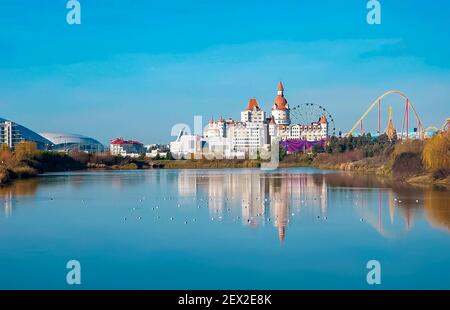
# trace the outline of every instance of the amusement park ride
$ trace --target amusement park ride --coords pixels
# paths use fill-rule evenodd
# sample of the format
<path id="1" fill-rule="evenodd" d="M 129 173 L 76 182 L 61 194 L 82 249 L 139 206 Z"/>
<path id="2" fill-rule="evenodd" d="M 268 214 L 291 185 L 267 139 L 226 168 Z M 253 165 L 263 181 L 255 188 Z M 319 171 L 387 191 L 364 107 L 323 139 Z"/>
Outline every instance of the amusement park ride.
<path id="1" fill-rule="evenodd" d="M 412 113 L 414 117 L 415 121 L 414 133 L 416 134 L 416 138 L 423 139 L 425 136 L 425 132 L 423 129 L 422 123 L 418 114 L 414 106 L 410 100 L 403 92 L 394 90 L 385 93 L 379 97 L 373 102 L 369 108 L 363 115 L 355 124 L 351 129 L 345 136 L 350 136 L 356 132 L 357 128 L 360 128 L 361 133 L 365 133 L 364 132 L 363 122 L 372 111 L 376 109 L 378 118 L 377 119 L 377 132 L 380 136 L 383 132 L 390 133 L 386 132 L 393 129 L 392 116 L 392 107 L 390 107 L 390 120 L 388 129 L 385 131 L 382 131 L 381 124 L 381 106 L 385 98 L 392 95 L 396 95 L 401 97 L 404 101 L 404 109 L 402 129 L 401 134 L 397 137 L 402 140 L 410 138 L 410 113 Z"/>
<path id="2" fill-rule="evenodd" d="M 362 135 L 365 131 L 363 124 L 374 109 L 377 114 L 377 126 L 376 133 L 379 135 L 386 133 L 390 140 L 396 137 L 400 140 L 417 139 L 424 139 L 439 132 L 450 133 L 450 118 L 447 119 L 440 129 L 434 127 L 430 127 L 423 129 L 423 124 L 415 107 L 407 95 L 400 91 L 396 90 L 386 92 L 375 100 L 361 117 L 354 125 L 349 132 L 345 134 L 346 137 L 353 135 L 359 130 Z M 306 103 L 301 105 L 296 106 L 291 109 L 291 117 L 295 123 L 310 124 L 318 119 L 322 116 L 326 116 L 328 121 L 329 129 L 329 136 L 336 136 L 336 130 L 333 116 L 323 106 L 312 103 Z M 389 121 L 387 129 L 382 129 L 381 116 L 381 109 L 385 98 L 390 96 L 398 96 L 402 99 L 399 103 L 404 104 L 402 116 L 403 120 L 401 133 L 397 133 L 394 125 L 393 118 L 392 106 L 389 106 Z M 326 140 L 321 141 L 309 142 L 307 141 L 284 141 L 283 148 L 292 152 L 304 151 L 311 148 L 315 145 L 320 143 L 325 144 Z M 412 114 L 413 122 L 410 119 Z"/>
<path id="3" fill-rule="evenodd" d="M 335 136 L 336 132 L 336 127 L 334 122 L 334 118 L 331 114 L 326 108 L 319 104 L 313 103 L 303 103 L 305 104 L 298 105 L 291 108 L 291 118 L 295 124 L 311 124 L 318 121 L 322 116 L 326 116 L 328 123 L 328 128 L 330 136 Z"/>
<path id="4" fill-rule="evenodd" d="M 450 132 L 450 118 L 447 118 L 441 129 L 442 132 L 446 133 Z"/>

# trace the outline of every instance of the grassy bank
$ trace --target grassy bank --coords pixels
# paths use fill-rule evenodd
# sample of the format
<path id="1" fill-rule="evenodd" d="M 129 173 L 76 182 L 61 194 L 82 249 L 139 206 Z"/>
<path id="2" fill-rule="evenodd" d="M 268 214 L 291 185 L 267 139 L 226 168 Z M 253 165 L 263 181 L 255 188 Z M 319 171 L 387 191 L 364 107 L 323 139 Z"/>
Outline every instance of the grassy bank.
<path id="1" fill-rule="evenodd" d="M 375 139 L 367 135 L 357 137 L 339 138 L 333 137 L 325 147 L 318 147 L 306 153 L 288 154 L 280 150 L 279 168 L 296 167 L 313 167 L 317 168 L 352 171 L 362 173 L 371 173 L 390 178 L 396 181 L 426 186 L 435 185 L 450 188 L 450 133 L 438 135 L 425 141 L 413 140 L 402 142 L 389 140 L 385 134 Z M 41 173 L 90 169 L 115 170 L 127 170 L 161 168 L 168 169 L 213 169 L 236 168 L 257 168 L 261 166 L 261 160 L 153 160 L 142 158 L 135 159 L 109 155 L 105 153 L 91 154 L 80 152 L 63 153 L 38 151 L 33 143 L 27 142 L 21 142 L 13 152 L 3 145 L 0 150 L 0 184 L 5 184 L 13 180 L 34 177 Z"/>
<path id="2" fill-rule="evenodd" d="M 89 154 L 75 151 L 68 154 L 58 152 L 42 151 L 37 150 L 35 144 L 30 142 L 21 142 L 16 147 L 14 151 L 5 146 L 1 146 L 0 151 L 0 185 L 4 185 L 16 179 L 23 179 L 35 177 L 40 174 L 48 172 L 54 172 L 73 171 L 91 169 L 116 170 L 123 170 L 146 169 L 155 166 L 143 159 L 133 159 L 110 155 L 105 153 L 93 154 Z"/>
<path id="3" fill-rule="evenodd" d="M 310 166 L 323 169 L 330 169 L 351 171 L 363 173 L 371 173 L 391 178 L 395 181 L 411 183 L 415 185 L 420 184 L 424 186 L 437 186 L 449 188 L 450 180 L 450 133 L 438 135 L 425 141 L 417 140 L 401 141 L 390 141 L 384 136 L 374 139 L 369 136 L 342 138 L 333 138 L 325 148 L 314 150 L 307 154 L 297 154 L 289 155 L 283 154 L 282 166 Z"/>
<path id="4" fill-rule="evenodd" d="M 154 163 L 165 169 L 215 169 L 238 168 L 258 168 L 262 165 L 260 161 L 252 160 L 211 160 L 202 159 L 198 160 L 167 160 L 151 161 Z"/>
<path id="5" fill-rule="evenodd" d="M 58 152 L 41 151 L 37 150 L 35 144 L 30 142 L 22 142 L 17 145 L 14 151 L 3 145 L 0 150 L 0 185 L 4 185 L 16 179 L 23 179 L 35 177 L 40 174 L 48 172 L 56 172 L 86 170 L 119 170 L 158 169 L 212 169 L 235 168 L 255 168 L 260 167 L 260 162 L 251 160 L 151 160 L 143 157 L 139 158 L 126 158 L 119 156 L 115 156 L 105 153 L 90 154 L 74 151 L 67 154 Z"/>

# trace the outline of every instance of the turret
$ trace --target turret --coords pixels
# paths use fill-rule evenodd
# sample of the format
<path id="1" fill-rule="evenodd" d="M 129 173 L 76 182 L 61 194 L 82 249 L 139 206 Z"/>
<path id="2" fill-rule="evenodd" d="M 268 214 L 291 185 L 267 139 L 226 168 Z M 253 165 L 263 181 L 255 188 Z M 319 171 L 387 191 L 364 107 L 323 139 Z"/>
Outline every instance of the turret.
<path id="1" fill-rule="evenodd" d="M 275 120 L 277 124 L 285 125 L 289 125 L 290 123 L 290 109 L 287 101 L 285 97 L 284 96 L 284 87 L 282 83 L 283 82 L 279 82 L 277 90 L 277 96 L 275 99 L 274 104 L 272 108 L 272 115 Z"/>

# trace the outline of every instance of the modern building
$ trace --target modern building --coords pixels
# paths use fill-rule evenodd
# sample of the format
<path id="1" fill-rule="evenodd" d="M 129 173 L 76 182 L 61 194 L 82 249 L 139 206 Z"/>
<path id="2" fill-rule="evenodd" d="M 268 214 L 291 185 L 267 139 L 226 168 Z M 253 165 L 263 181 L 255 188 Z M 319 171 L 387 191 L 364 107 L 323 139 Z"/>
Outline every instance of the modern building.
<path id="1" fill-rule="evenodd" d="M 53 133 L 47 132 L 45 133 L 41 133 L 41 136 L 52 142 L 51 150 L 63 152 L 78 151 L 89 153 L 104 152 L 104 146 L 100 142 L 93 138 L 77 134 L 61 133 Z"/>
<path id="2" fill-rule="evenodd" d="M 22 141 L 30 141 L 36 143 L 37 148 L 43 150 L 47 150 L 52 146 L 52 142 L 31 130 L 12 121 L 0 118 L 0 145 L 6 145 L 12 149 L 14 149 L 16 145 Z"/>
<path id="3" fill-rule="evenodd" d="M 112 140 L 110 144 L 110 151 L 111 155 L 119 156 L 136 158 L 146 154 L 146 149 L 142 143 L 134 140 L 125 140 L 122 138 L 117 138 L 113 140 Z"/>

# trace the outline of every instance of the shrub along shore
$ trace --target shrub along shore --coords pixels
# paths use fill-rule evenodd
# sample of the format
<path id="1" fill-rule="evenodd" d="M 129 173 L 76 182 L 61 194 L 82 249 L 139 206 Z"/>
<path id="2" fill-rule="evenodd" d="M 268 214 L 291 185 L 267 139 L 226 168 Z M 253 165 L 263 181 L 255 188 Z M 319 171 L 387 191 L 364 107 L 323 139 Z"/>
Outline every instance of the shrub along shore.
<path id="1" fill-rule="evenodd" d="M 317 147 L 305 153 L 293 154 L 286 154 L 281 148 L 279 168 L 308 166 L 324 169 L 344 170 L 365 173 L 373 173 L 380 176 L 392 178 L 396 181 L 425 186 L 435 185 L 450 188 L 450 133 L 445 134 L 441 133 L 427 140 L 390 141 L 385 134 L 375 139 L 369 135 L 364 135 L 357 137 L 338 138 L 333 137 L 325 147 Z M 37 150 L 35 144 L 30 142 L 21 142 L 16 147 L 14 152 L 2 145 L 0 149 L 0 186 L 13 180 L 34 177 L 42 173 L 93 169 L 108 170 L 161 169 L 214 169 L 237 168 L 257 168 L 261 166 L 261 160 L 151 160 L 143 157 L 134 159 L 111 155 L 106 153 L 88 154 L 82 152 L 74 151 L 69 154 Z"/>
<path id="2" fill-rule="evenodd" d="M 298 165 L 309 166 L 324 169 L 344 170 L 365 173 L 372 173 L 379 176 L 391 178 L 395 181 L 424 186 L 438 186 L 450 188 L 450 132 L 445 134 L 441 133 L 427 140 L 390 141 L 386 135 L 382 135 L 378 138 L 372 138 L 369 134 L 358 137 L 338 138 L 332 138 L 326 147 L 314 150 L 306 154 L 284 155 L 281 163 L 281 167 L 290 167 Z"/>

